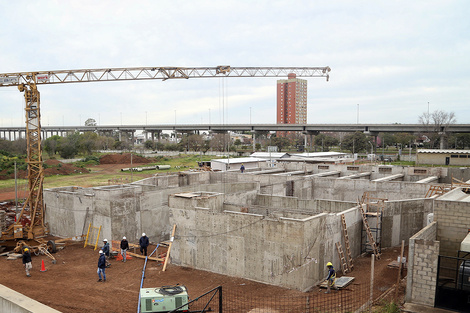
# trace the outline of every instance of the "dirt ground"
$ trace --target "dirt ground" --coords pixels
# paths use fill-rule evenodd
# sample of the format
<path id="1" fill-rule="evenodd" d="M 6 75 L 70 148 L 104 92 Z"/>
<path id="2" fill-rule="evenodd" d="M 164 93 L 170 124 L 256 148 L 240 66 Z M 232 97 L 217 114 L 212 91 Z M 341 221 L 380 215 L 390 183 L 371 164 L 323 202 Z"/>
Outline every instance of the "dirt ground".
<path id="1" fill-rule="evenodd" d="M 83 248 L 83 243 L 71 243 L 54 255 L 58 262 L 54 265 L 49 258 L 43 255 L 33 256 L 33 264 L 32 277 L 26 278 L 21 259 L 13 260 L 8 260 L 4 257 L 0 257 L 0 283 L 62 312 L 78 313 L 83 312 L 133 312 L 137 310 L 138 298 L 144 260 L 137 258 L 132 258 L 125 263 L 112 259 L 110 268 L 106 269 L 107 282 L 97 282 L 97 271 L 98 252 L 91 247 Z M 180 284 L 187 287 L 190 297 L 194 298 L 220 285 L 225 290 L 237 293 L 241 293 L 266 297 L 306 295 L 304 293 L 241 279 L 169 264 L 164 273 L 160 262 L 149 261 L 146 271 L 143 288 Z M 375 262 L 375 288 L 374 296 L 377 297 L 396 283 L 398 270 L 386 267 L 391 261 L 395 260 L 400 253 L 399 247 L 383 250 L 382 258 Z M 368 285 L 370 280 L 370 256 L 365 256 L 354 260 L 355 270 L 347 276 L 354 276 L 354 286 Z M 337 294 L 326 295 L 317 287 L 308 293 L 323 297 L 337 296 Z M 46 272 L 40 272 L 42 261 L 44 261 Z"/>

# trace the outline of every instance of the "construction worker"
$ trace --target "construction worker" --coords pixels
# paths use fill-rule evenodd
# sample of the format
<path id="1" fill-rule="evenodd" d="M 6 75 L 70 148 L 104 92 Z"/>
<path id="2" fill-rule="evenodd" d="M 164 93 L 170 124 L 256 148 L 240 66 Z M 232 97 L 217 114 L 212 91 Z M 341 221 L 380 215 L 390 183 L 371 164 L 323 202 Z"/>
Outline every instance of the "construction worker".
<path id="1" fill-rule="evenodd" d="M 337 286 L 335 284 L 336 277 L 336 273 L 332 263 L 330 262 L 328 262 L 326 266 L 327 266 L 328 270 L 328 275 L 326 279 L 327 283 L 327 291 L 324 293 L 330 293 L 331 287 L 334 287 L 336 291 L 337 290 L 338 290 Z"/>
<path id="2" fill-rule="evenodd" d="M 129 244 L 125 236 L 124 236 L 121 241 L 120 245 L 121 251 L 121 255 L 123 259 L 121 260 L 124 262 L 126 262 L 126 253 L 129 248 Z"/>
<path id="3" fill-rule="evenodd" d="M 105 256 L 106 262 L 106 267 L 109 267 L 110 265 L 109 260 L 108 262 L 110 255 L 110 247 L 107 239 L 104 239 L 103 242 L 104 244 L 101 250 L 102 250 Z"/>
<path id="4" fill-rule="evenodd" d="M 242 162 L 240 169 L 241 173 L 244 173 L 245 169 L 245 167 L 243 163 Z"/>
<path id="5" fill-rule="evenodd" d="M 25 248 L 23 254 L 22 261 L 23 259 L 23 265 L 25 269 L 26 275 L 27 277 L 31 277 L 30 272 L 30 271 L 32 268 L 32 266 L 31 255 L 28 248 Z"/>
<path id="6" fill-rule="evenodd" d="M 147 256 L 147 248 L 149 245 L 149 239 L 144 232 L 143 234 L 142 232 L 142 236 L 139 241 L 140 251 L 143 255 Z"/>
<path id="7" fill-rule="evenodd" d="M 106 266 L 106 262 L 105 255 L 102 249 L 101 251 L 100 249 L 99 254 L 100 254 L 98 262 L 98 269 L 97 271 L 99 278 L 98 282 L 105 282 L 106 280 L 105 270 Z M 103 280 L 101 275 L 101 274 L 103 275 Z"/>

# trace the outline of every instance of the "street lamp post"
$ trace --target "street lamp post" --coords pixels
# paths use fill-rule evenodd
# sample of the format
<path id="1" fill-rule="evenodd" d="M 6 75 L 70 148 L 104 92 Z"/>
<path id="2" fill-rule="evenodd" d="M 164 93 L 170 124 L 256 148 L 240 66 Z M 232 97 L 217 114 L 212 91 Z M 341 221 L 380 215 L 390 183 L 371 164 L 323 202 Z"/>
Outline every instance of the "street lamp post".
<path id="1" fill-rule="evenodd" d="M 357 104 L 357 124 L 359 124 L 359 104 Z"/>

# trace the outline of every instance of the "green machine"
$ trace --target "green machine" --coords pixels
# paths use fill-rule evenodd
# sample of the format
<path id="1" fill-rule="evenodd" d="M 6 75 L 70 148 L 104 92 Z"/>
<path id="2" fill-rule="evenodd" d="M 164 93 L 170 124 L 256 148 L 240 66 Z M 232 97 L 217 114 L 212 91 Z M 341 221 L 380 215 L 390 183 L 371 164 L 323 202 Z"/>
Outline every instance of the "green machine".
<path id="1" fill-rule="evenodd" d="M 189 309 L 187 304 L 189 300 L 186 287 L 184 286 L 177 285 L 175 286 L 166 286 L 154 288 L 140 288 L 141 308 L 141 313 L 160 312 L 169 312 L 177 308 L 182 307 L 176 312 L 188 312 Z"/>

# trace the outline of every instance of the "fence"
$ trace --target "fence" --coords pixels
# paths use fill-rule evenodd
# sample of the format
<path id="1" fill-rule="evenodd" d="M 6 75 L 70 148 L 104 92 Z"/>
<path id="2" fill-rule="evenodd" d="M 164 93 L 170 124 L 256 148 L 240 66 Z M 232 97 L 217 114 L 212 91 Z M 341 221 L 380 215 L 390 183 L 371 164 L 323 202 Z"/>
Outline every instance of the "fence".
<path id="1" fill-rule="evenodd" d="M 193 300 L 190 304 L 190 311 L 195 312 L 208 312 L 210 307 L 211 312 L 230 313 L 328 313 L 364 312 L 369 310 L 368 302 L 370 294 L 370 285 L 352 285 L 337 291 L 332 290 L 330 294 L 325 294 L 323 289 L 317 290 L 304 294 L 300 294 L 294 291 L 287 291 L 285 295 L 276 295 L 272 294 L 258 295 L 248 292 L 236 292 L 220 287 L 216 288 Z"/>

